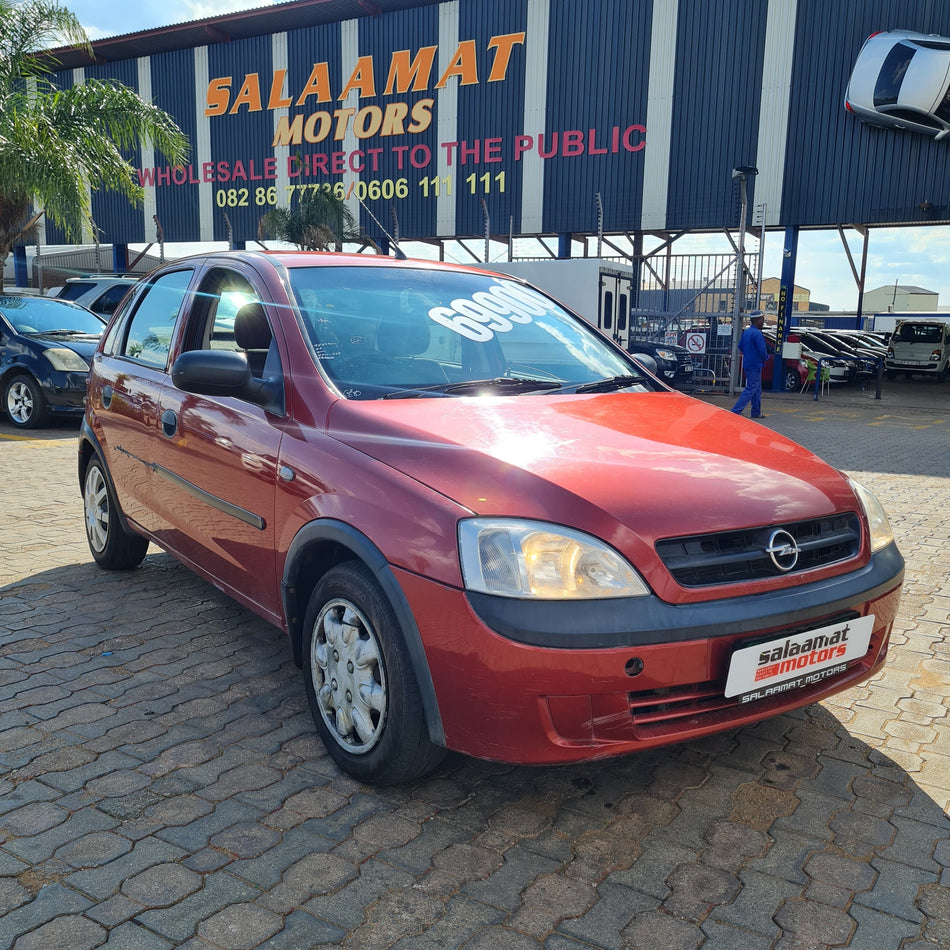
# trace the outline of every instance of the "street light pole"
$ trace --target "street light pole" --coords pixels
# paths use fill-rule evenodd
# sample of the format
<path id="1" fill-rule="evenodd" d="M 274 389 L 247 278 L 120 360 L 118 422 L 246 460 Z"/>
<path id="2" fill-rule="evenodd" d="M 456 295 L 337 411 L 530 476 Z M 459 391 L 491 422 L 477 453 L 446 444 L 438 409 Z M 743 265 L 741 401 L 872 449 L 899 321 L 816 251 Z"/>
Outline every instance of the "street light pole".
<path id="1" fill-rule="evenodd" d="M 742 330 L 742 314 L 744 310 L 745 284 L 745 237 L 748 205 L 747 194 L 747 176 L 757 174 L 757 168 L 747 165 L 734 168 L 732 173 L 733 179 L 739 179 L 741 205 L 734 302 L 729 394 L 735 394 L 738 390 L 739 373 L 738 356 L 738 345 Z"/>

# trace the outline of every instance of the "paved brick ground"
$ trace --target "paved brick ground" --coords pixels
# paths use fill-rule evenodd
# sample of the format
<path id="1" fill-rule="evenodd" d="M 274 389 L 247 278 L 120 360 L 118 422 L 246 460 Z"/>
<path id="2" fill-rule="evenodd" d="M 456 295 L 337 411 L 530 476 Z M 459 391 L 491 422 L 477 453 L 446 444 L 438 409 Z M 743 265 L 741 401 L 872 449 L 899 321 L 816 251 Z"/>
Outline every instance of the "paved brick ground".
<path id="1" fill-rule="evenodd" d="M 300 680 L 281 635 L 154 549 L 140 569 L 125 575 L 98 571 L 86 550 L 75 466 L 75 427 L 60 427 L 23 440 L 0 424 L 0 500 L 5 517 L 0 535 L 0 950 L 287 948 L 319 947 L 490 950 L 616 948 L 931 950 L 950 947 L 950 582 L 950 400 L 935 389 L 923 403 L 889 390 L 880 402 L 855 392 L 827 397 L 766 396 L 766 425 L 790 434 L 878 491 L 889 510 L 909 571 L 887 669 L 873 681 L 820 705 L 734 733 L 612 762 L 556 769 L 510 768 L 457 758 L 412 787 L 376 792 L 339 775 L 314 736 Z"/>

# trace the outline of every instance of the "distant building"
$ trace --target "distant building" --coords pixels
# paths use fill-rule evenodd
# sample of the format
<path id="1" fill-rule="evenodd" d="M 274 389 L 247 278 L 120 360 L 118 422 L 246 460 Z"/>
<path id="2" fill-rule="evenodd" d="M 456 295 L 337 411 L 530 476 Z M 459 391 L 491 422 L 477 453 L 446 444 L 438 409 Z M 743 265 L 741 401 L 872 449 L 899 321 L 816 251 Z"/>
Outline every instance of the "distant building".
<path id="1" fill-rule="evenodd" d="M 761 280 L 761 308 L 767 312 L 777 312 L 781 286 L 781 278 L 774 277 Z M 795 285 L 792 294 L 792 311 L 808 311 L 822 305 L 812 305 L 810 301 L 810 291 L 806 288 Z"/>
<path id="2" fill-rule="evenodd" d="M 863 297 L 862 308 L 865 313 L 915 312 L 937 311 L 939 293 L 911 285 L 900 285 L 896 283 L 879 287 L 866 292 Z"/>

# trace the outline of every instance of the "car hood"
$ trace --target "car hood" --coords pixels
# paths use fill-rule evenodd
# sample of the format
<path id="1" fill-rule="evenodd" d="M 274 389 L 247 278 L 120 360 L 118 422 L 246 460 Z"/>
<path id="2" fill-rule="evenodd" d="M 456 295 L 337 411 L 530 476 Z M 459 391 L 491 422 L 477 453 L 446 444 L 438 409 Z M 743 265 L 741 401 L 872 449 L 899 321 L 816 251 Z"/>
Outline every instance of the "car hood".
<path id="1" fill-rule="evenodd" d="M 589 531 L 625 550 L 651 546 L 659 538 L 794 521 L 859 508 L 845 477 L 806 450 L 762 425 L 679 393 L 540 396 L 425 399 L 338 402 L 330 413 L 329 434 L 441 493 L 475 514 L 524 517 L 552 521 Z"/>
<path id="2" fill-rule="evenodd" d="M 41 334 L 32 337 L 32 339 L 42 345 L 44 349 L 57 348 L 69 348 L 85 359 L 90 364 L 101 337 L 87 334 L 77 334 L 72 336 L 63 334 Z"/>

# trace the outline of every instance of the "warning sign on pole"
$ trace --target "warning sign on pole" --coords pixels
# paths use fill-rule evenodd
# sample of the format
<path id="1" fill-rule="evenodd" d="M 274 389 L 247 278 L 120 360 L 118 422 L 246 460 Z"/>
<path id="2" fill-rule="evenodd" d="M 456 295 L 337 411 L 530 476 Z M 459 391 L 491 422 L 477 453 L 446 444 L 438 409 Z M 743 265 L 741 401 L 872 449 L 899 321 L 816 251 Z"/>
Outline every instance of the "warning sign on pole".
<path id="1" fill-rule="evenodd" d="M 686 334 L 685 343 L 687 350 L 692 354 L 704 354 L 706 351 L 706 333 L 691 332 Z"/>

